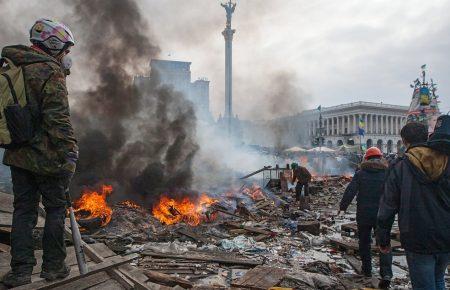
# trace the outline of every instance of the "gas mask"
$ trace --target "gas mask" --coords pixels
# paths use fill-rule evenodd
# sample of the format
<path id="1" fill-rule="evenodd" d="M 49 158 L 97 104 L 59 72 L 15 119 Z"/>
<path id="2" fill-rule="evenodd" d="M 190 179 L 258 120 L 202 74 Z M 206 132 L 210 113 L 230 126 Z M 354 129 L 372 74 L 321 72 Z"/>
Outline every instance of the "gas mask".
<path id="1" fill-rule="evenodd" d="M 61 58 L 61 67 L 64 72 L 66 76 L 69 75 L 70 75 L 70 70 L 72 66 L 72 61 L 71 57 L 67 54 Z"/>

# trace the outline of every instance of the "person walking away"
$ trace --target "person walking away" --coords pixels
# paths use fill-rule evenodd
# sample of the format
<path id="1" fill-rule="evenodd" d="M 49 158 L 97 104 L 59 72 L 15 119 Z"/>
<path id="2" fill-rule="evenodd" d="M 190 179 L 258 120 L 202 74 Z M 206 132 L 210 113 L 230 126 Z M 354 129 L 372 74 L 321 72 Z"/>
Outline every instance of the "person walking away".
<path id="1" fill-rule="evenodd" d="M 375 147 L 371 147 L 365 153 L 363 162 L 361 163 L 360 168 L 353 177 L 351 182 L 347 187 L 340 203 L 340 210 L 345 212 L 353 200 L 356 195 L 357 199 L 357 207 L 356 218 L 358 231 L 359 247 L 359 251 L 362 262 L 362 271 L 364 276 L 368 277 L 372 276 L 371 240 L 372 230 L 375 230 L 376 225 L 379 202 L 384 189 L 384 181 L 387 168 L 387 161 L 383 159 L 383 155 L 379 148 Z M 383 289 L 388 288 L 393 275 L 392 272 L 392 257 L 391 253 L 380 253 L 380 273 L 381 279 L 379 287 Z"/>
<path id="2" fill-rule="evenodd" d="M 30 39 L 32 46 L 17 45 L 4 47 L 1 56 L 12 61 L 15 65 L 23 68 L 24 82 L 30 109 L 30 114 L 34 124 L 34 134 L 31 140 L 24 145 L 5 150 L 3 164 L 10 166 L 14 196 L 14 207 L 11 237 L 11 270 L 3 277 L 3 283 L 8 287 L 14 287 L 31 282 L 32 269 L 36 264 L 33 246 L 32 231 L 37 222 L 40 195 L 46 212 L 43 240 L 43 258 L 41 277 L 50 280 L 67 277 L 71 269 L 65 265 L 66 251 L 64 240 L 64 223 L 66 211 L 66 203 L 65 194 L 75 169 L 78 156 L 78 150 L 71 123 L 66 85 L 66 75 L 70 68 L 62 65 L 71 63 L 67 54 L 75 43 L 72 33 L 64 24 L 46 19 L 39 19 L 30 30 Z"/>
<path id="3" fill-rule="evenodd" d="M 450 166 L 448 161 L 450 152 L 450 116 L 446 115 L 438 118 L 434 131 L 427 143 L 428 132 L 427 127 L 421 123 L 413 122 L 406 124 L 401 131 L 403 142 L 407 149 L 404 157 L 398 158 L 389 171 L 385 186 L 385 192 L 381 198 L 378 216 L 378 225 L 377 238 L 381 252 L 390 252 L 390 231 L 397 213 L 402 247 L 405 249 L 411 282 L 413 289 L 442 290 L 446 289 L 444 275 L 450 261 Z"/>
<path id="4" fill-rule="evenodd" d="M 296 193 L 296 200 L 300 202 L 302 195 L 302 191 L 304 188 L 304 195 L 308 200 L 309 196 L 309 183 L 311 180 L 312 176 L 311 174 L 306 167 L 301 166 L 295 163 L 293 165 L 293 177 L 292 181 L 293 183 L 297 181 L 296 188 L 295 187 Z"/>

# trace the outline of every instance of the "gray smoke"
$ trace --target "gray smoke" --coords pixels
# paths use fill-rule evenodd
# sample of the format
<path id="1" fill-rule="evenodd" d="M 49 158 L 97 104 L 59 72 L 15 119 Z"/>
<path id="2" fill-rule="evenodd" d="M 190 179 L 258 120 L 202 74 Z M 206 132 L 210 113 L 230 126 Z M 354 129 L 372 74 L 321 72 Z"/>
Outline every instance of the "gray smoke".
<path id="1" fill-rule="evenodd" d="M 147 197 L 164 191 L 189 188 L 192 180 L 191 162 L 198 148 L 194 140 L 196 120 L 192 105 L 183 96 L 160 84 L 155 79 L 145 87 L 139 88 L 132 83 L 132 75 L 151 59 L 157 56 L 159 51 L 155 41 L 148 36 L 148 28 L 140 13 L 139 9 L 134 0 L 84 1 L 67 1 L 68 5 L 73 5 L 73 11 L 80 40 L 82 53 L 87 61 L 84 70 L 93 72 L 97 84 L 81 95 L 73 109 L 75 129 L 79 136 L 80 157 L 77 173 L 74 177 L 72 190 L 78 194 L 80 187 L 94 185 L 100 183 L 112 183 L 118 192 L 125 194 L 140 194 Z"/>

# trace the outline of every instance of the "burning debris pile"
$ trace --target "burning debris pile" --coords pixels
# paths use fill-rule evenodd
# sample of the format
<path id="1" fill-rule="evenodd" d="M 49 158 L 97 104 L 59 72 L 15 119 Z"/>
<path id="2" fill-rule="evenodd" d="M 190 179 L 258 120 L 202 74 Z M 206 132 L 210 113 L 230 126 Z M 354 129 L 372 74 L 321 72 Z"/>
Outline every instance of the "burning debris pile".
<path id="1" fill-rule="evenodd" d="M 194 200 L 188 197 L 184 197 L 179 200 L 163 195 L 157 203 L 153 206 L 152 213 L 161 223 L 169 225 L 181 222 L 184 222 L 189 225 L 194 226 L 199 225 L 201 221 L 211 221 L 212 217 L 208 212 L 209 207 L 217 202 L 218 200 L 210 197 L 204 193 Z"/>
<path id="2" fill-rule="evenodd" d="M 360 274 L 360 261 L 354 255 L 358 248 L 355 236 L 354 214 L 337 216 L 338 204 L 351 177 L 345 176 L 316 176 L 311 183 L 311 197 L 307 209 L 296 202 L 292 191 L 284 191 L 281 187 L 259 186 L 255 183 L 247 183 L 239 188 L 215 194 L 207 193 L 162 194 L 151 204 L 135 203 L 128 200 L 117 203 L 112 207 L 109 225 L 104 223 L 83 233 L 86 242 L 103 242 L 118 254 L 140 253 L 140 257 L 135 263 L 152 282 L 168 286 L 178 285 L 183 288 L 210 289 L 227 289 L 232 286 L 241 288 L 266 289 L 276 285 L 296 289 L 352 289 L 360 287 L 371 287 L 372 282 L 364 279 Z M 394 285 L 405 285 L 406 273 L 402 257 L 395 257 L 395 276 Z M 106 199 L 108 186 L 95 194 Z M 398 242 L 392 241 L 394 251 L 401 255 Z M 250 283 L 258 283 L 251 277 L 266 277 L 256 286 Z M 272 179 L 267 185 L 277 184 Z M 86 200 L 85 193 L 79 200 Z"/>
<path id="3" fill-rule="evenodd" d="M 83 191 L 81 197 L 75 201 L 74 206 L 75 211 L 75 215 L 80 224 L 82 225 L 86 223 L 86 221 L 95 220 L 101 226 L 105 226 L 111 221 L 112 211 L 111 207 L 107 204 L 106 197 L 112 193 L 113 189 L 111 185 L 102 185 L 100 192 L 88 190 Z"/>

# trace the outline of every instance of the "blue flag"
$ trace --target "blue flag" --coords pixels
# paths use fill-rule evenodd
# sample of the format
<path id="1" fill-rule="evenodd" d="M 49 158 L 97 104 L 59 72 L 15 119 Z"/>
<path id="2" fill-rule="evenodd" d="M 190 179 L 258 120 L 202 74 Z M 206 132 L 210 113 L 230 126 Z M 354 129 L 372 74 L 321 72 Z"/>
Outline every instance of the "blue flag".
<path id="1" fill-rule="evenodd" d="M 365 134 L 365 123 L 363 119 L 361 118 L 359 118 L 359 122 L 358 129 L 359 135 L 364 136 Z"/>

